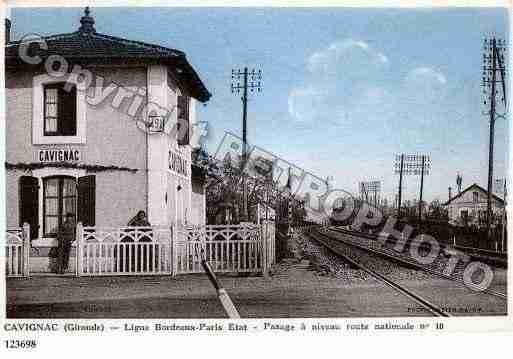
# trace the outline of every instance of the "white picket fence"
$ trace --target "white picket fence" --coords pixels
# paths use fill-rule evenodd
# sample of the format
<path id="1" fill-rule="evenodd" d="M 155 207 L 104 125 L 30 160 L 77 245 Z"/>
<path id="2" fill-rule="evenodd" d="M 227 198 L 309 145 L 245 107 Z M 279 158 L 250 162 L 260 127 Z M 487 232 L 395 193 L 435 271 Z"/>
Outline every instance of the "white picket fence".
<path id="1" fill-rule="evenodd" d="M 245 272 L 264 273 L 275 263 L 275 233 L 274 222 L 270 223 L 233 225 L 212 225 L 182 228 L 160 227 L 126 227 L 116 228 L 92 227 L 77 225 L 76 242 L 76 276 L 131 275 L 172 275 L 204 272 L 200 261 L 204 258 L 215 272 L 241 273 Z M 23 228 L 15 228 L 6 230 L 6 273 L 8 277 L 21 277 L 29 275 L 30 242 L 30 230 L 27 223 Z"/>
<path id="2" fill-rule="evenodd" d="M 125 275 L 147 275 L 199 273 L 204 272 L 200 261 L 205 258 L 215 272 L 265 272 L 274 261 L 274 231 L 261 225 L 211 225 L 185 228 L 153 227 L 132 227 L 116 228 L 82 227 L 80 222 L 77 227 L 77 276 Z"/>
<path id="3" fill-rule="evenodd" d="M 264 244 L 260 226 L 254 225 L 210 225 L 206 226 L 176 230 L 174 252 L 174 273 L 178 274 L 185 273 L 198 273 L 203 272 L 200 259 L 205 258 L 215 272 L 262 272 L 265 268 Z"/>
<path id="4" fill-rule="evenodd" d="M 118 228 L 84 227 L 79 223 L 77 227 L 77 267 L 77 275 L 89 276 L 94 275 L 144 275 L 167 274 L 171 273 L 171 232 L 170 228 L 148 227 L 124 227 Z"/>
<path id="5" fill-rule="evenodd" d="M 261 223 L 263 235 L 263 239 L 266 249 L 267 256 L 266 263 L 270 266 L 276 263 L 276 245 L 275 236 L 276 230 L 275 221 L 273 220 L 265 221 L 267 220 L 262 220 Z"/>
<path id="6" fill-rule="evenodd" d="M 29 275 L 29 265 L 30 243 L 30 229 L 28 224 L 24 224 L 22 228 L 7 228 L 6 233 L 5 255 L 6 275 L 8 277 L 23 277 Z"/>

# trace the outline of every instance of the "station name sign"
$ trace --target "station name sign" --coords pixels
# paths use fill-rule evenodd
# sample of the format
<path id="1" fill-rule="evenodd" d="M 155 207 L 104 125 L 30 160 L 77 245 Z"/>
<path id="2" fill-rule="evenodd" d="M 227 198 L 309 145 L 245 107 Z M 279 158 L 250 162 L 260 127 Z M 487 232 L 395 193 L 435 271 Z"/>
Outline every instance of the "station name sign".
<path id="1" fill-rule="evenodd" d="M 188 167 L 187 162 L 182 156 L 177 153 L 173 151 L 169 151 L 169 169 L 174 172 L 176 173 L 184 176 L 188 176 L 188 172 L 187 167 Z"/>
<path id="2" fill-rule="evenodd" d="M 80 151 L 76 149 L 66 148 L 67 149 L 53 148 L 51 149 L 42 149 L 38 151 L 38 158 L 39 162 L 44 163 L 67 162 L 75 162 L 80 160 Z"/>

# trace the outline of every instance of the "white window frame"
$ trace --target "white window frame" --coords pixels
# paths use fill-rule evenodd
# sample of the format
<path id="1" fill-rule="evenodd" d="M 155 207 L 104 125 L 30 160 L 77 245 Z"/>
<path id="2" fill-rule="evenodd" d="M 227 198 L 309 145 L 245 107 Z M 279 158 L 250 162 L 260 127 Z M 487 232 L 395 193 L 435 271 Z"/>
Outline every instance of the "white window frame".
<path id="1" fill-rule="evenodd" d="M 33 77 L 33 103 L 32 126 L 32 140 L 33 144 L 86 144 L 86 89 L 83 81 L 79 83 L 78 76 L 67 75 L 60 77 L 53 77 L 47 74 L 43 74 Z M 76 94 L 76 127 L 77 131 L 75 136 L 44 136 L 44 85 L 61 82 L 69 82 L 75 84 L 77 89 Z"/>
<path id="2" fill-rule="evenodd" d="M 39 187 L 38 194 L 38 214 L 39 220 L 38 239 L 32 241 L 32 245 L 35 247 L 53 247 L 58 245 L 57 239 L 52 237 L 44 237 L 43 228 L 44 213 L 43 212 L 43 200 L 44 202 L 43 193 L 43 182 L 46 177 L 61 176 L 74 177 L 78 183 L 78 178 L 86 175 L 86 169 L 51 168 L 47 167 L 46 168 L 34 169 L 32 172 L 32 176 L 37 178 Z"/>

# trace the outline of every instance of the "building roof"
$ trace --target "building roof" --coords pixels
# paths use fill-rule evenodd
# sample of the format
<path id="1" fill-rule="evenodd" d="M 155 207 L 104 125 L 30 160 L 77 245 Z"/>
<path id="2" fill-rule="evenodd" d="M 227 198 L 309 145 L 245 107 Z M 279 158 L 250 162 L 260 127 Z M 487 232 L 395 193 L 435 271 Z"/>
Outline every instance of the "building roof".
<path id="1" fill-rule="evenodd" d="M 122 60 L 133 59 L 153 63 L 160 63 L 168 65 L 174 76 L 181 85 L 185 87 L 191 96 L 202 102 L 208 101 L 211 95 L 193 68 L 187 60 L 184 52 L 174 49 L 138 41 L 131 40 L 99 33 L 94 29 L 94 19 L 89 16 L 89 11 L 87 7 L 81 21 L 81 27 L 74 32 L 41 37 L 47 44 L 48 49 L 43 49 L 36 45 L 29 47 L 30 55 L 35 56 L 37 55 L 44 59 L 52 55 L 60 55 L 72 62 L 84 62 Z M 13 41 L 6 45 L 5 54 L 6 66 L 14 66 L 23 65 L 23 61 L 20 57 L 18 51 L 21 41 Z"/>
<path id="2" fill-rule="evenodd" d="M 485 193 L 486 194 L 489 192 L 483 188 L 476 183 L 474 183 L 458 194 L 443 204 L 444 206 L 448 205 L 456 199 L 462 196 L 463 194 L 472 189 L 477 189 Z M 504 204 L 504 200 L 492 193 L 492 198 L 496 200 L 502 204 Z"/>

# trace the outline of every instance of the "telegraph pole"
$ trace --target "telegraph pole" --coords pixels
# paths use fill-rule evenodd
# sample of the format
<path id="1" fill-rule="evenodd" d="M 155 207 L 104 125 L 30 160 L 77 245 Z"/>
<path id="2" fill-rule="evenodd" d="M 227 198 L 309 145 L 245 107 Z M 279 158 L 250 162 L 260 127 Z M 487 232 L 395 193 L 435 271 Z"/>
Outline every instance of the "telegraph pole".
<path id="1" fill-rule="evenodd" d="M 402 180 L 403 176 L 404 160 L 404 154 L 399 155 L 401 156 L 396 156 L 395 171 L 396 174 L 399 174 L 399 180 L 398 197 L 397 216 L 399 220 L 401 217 L 401 211 L 402 191 Z"/>
<path id="2" fill-rule="evenodd" d="M 402 180 L 403 174 L 410 175 L 421 175 L 420 193 L 419 200 L 419 220 L 421 221 L 422 208 L 422 204 L 423 186 L 424 175 L 429 175 L 431 166 L 431 160 L 429 155 L 424 155 L 410 154 L 406 155 L 402 154 L 400 155 L 396 155 L 395 169 L 395 173 L 400 175 L 399 184 L 399 194 L 398 217 L 400 217 L 400 204 L 402 192 Z M 406 170 L 404 170 L 404 165 L 405 161 L 407 165 Z"/>
<path id="3" fill-rule="evenodd" d="M 487 211 L 486 217 L 487 223 L 487 235 L 489 240 L 491 235 L 492 215 L 493 170 L 494 144 L 494 131 L 495 121 L 497 116 L 496 111 L 497 82 L 502 84 L 502 102 L 506 104 L 505 70 L 504 61 L 505 42 L 492 36 L 492 38 L 484 40 L 483 71 L 482 84 L 485 97 L 484 105 L 487 105 L 487 100 L 489 100 L 490 109 L 488 114 L 490 122 L 489 133 L 489 147 L 488 166 Z"/>
<path id="4" fill-rule="evenodd" d="M 506 236 L 506 230 L 507 218 L 506 209 L 507 201 L 506 203 L 507 195 L 507 178 L 504 178 L 503 201 L 504 199 L 503 210 L 503 218 L 501 236 L 502 236 L 501 243 L 501 249 L 504 253 L 505 250 Z"/>
<path id="5" fill-rule="evenodd" d="M 421 158 L 421 177 L 419 203 L 419 232 L 422 233 L 421 229 L 422 225 L 422 208 L 423 192 L 424 172 L 426 155 L 422 155 Z"/>
<path id="6" fill-rule="evenodd" d="M 378 199 L 381 189 L 381 181 L 377 180 L 375 181 L 363 181 L 359 183 L 360 189 L 360 196 L 365 202 L 369 203 L 373 202 L 374 207 L 377 207 Z M 370 202 L 369 199 L 369 194 L 370 196 Z"/>
<path id="7" fill-rule="evenodd" d="M 244 173 L 244 171 L 247 159 L 247 114 L 248 88 L 252 93 L 254 90 L 261 91 L 261 70 L 256 71 L 255 69 L 248 71 L 248 67 L 244 67 L 244 69 L 236 71 L 232 69 L 232 74 L 231 93 L 238 93 L 242 90 L 242 95 L 241 100 L 243 105 L 242 124 L 242 134 L 243 140 L 242 151 L 241 172 L 243 183 L 243 208 L 242 221 L 245 222 L 249 220 L 248 205 L 248 195 L 246 179 Z M 242 85 L 240 82 L 242 76 Z M 250 81 L 248 84 L 248 77 Z"/>
<path id="8" fill-rule="evenodd" d="M 291 167 L 289 167 L 288 170 L 288 178 L 286 186 L 287 190 L 288 188 L 287 209 L 287 226 L 288 226 L 287 230 L 287 234 L 288 236 L 292 235 L 292 220 L 293 216 L 292 207 L 292 190 Z"/>
<path id="9" fill-rule="evenodd" d="M 490 113 L 489 141 L 488 176 L 488 182 L 487 205 L 487 230 L 488 236 L 490 236 L 492 215 L 491 200 L 491 196 L 493 189 L 492 178 L 493 180 L 493 166 L 494 144 L 494 136 L 495 114 L 495 110 L 496 74 L 496 40 L 492 39 L 492 77 L 491 90 Z"/>

